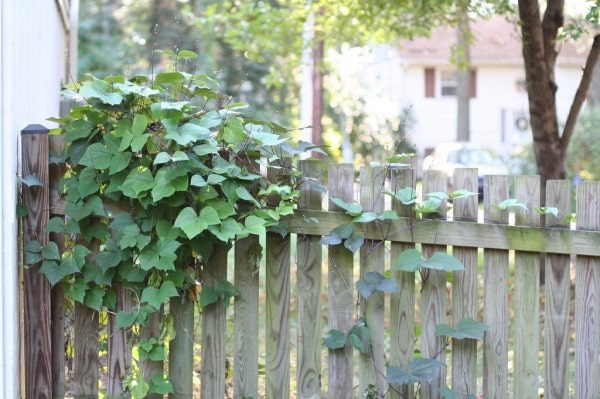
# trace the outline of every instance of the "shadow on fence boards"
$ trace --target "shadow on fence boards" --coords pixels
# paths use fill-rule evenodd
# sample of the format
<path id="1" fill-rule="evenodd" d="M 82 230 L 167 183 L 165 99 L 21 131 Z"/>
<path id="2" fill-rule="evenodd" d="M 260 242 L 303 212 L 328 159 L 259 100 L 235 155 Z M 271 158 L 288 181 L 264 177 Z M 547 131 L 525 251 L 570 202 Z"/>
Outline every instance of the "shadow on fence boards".
<path id="1" fill-rule="evenodd" d="M 99 313 L 77 304 L 66 319 L 61 284 L 51 287 L 38 272 L 39 265 L 24 269 L 24 377 L 26 398 L 97 397 L 102 390 L 107 397 L 122 395 L 126 389 L 123 381 L 135 365 L 145 377 L 155 371 L 181 374 L 168 398 L 361 398 L 368 391 L 372 398 L 440 398 L 447 386 L 457 398 L 538 398 L 542 390 L 545 398 L 600 398 L 600 201 L 600 182 L 581 182 L 576 187 L 576 220 L 571 222 L 571 184 L 567 181 L 548 181 L 546 207 L 541 209 L 539 176 L 486 176 L 482 208 L 475 194 L 457 198 L 449 204 L 442 199 L 436 212 L 415 216 L 415 204 L 383 194 L 416 185 L 412 169 L 388 170 L 382 167 L 361 167 L 357 178 L 352 165 L 331 163 L 325 171 L 321 162 L 308 160 L 299 165 L 305 176 L 326 186 L 326 191 L 317 190 L 315 184 L 303 184 L 299 209 L 286 220 L 291 235 L 266 234 L 263 263 L 253 254 L 260 238 L 252 237 L 237 241 L 232 254 L 218 253 L 204 272 L 203 284 L 209 286 L 224 278 L 233 282 L 238 292 L 231 310 L 218 303 L 196 311 L 198 323 L 177 304 L 165 302 L 164 312 L 171 312 L 179 333 L 170 346 L 169 362 L 134 362 L 128 342 L 131 331 L 117 329 L 111 316 Z M 54 166 L 49 173 L 47 130 L 34 128 L 23 130 L 23 174 L 37 177 L 44 186 L 23 187 L 23 201 L 29 212 L 23 221 L 24 240 L 54 240 L 60 245 L 65 236 L 46 237 L 44 228 L 50 214 L 61 215 L 61 200 L 54 191 L 62 170 Z M 464 269 L 451 272 L 429 268 L 413 272 L 394 270 L 387 272 L 401 253 L 413 248 L 420 250 L 425 261 L 435 252 L 447 252 L 464 264 Z M 454 326 L 467 317 L 486 324 L 483 340 L 453 339 L 434 333 L 439 324 Z M 428 382 L 389 385 L 388 367 L 399 366 L 415 382 L 420 373 L 413 360 L 417 357 L 438 359 L 444 365 L 421 374 Z M 396 281 L 397 290 L 374 290 L 370 296 L 357 289 L 356 281 L 371 272 Z M 447 192 L 448 178 L 440 172 L 424 171 L 419 197 L 426 200 L 428 193 Z M 477 170 L 457 169 L 453 178 L 453 187 L 477 192 Z M 341 245 L 322 245 L 322 238 L 341 225 L 351 225 L 354 230 L 340 237 Z M 135 306 L 135 298 L 116 286 L 120 310 Z M 200 349 L 197 368 L 190 360 L 196 335 Z M 336 345 L 321 343 L 331 330 L 340 334 Z M 343 206 L 353 202 L 361 206 L 357 216 Z M 108 350 L 99 354 L 100 336 L 106 336 Z M 540 284 L 540 263 L 545 261 L 545 284 Z M 398 217 L 378 217 L 387 209 L 394 210 Z M 195 373 L 194 392 L 185 386 Z M 360 250 L 351 238 L 364 237 Z"/>

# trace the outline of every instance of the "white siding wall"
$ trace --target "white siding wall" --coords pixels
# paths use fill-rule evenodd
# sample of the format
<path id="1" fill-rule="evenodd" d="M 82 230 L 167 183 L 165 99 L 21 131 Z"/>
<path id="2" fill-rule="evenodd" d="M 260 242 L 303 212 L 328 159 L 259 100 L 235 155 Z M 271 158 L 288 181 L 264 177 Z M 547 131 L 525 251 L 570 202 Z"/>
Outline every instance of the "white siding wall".
<path id="1" fill-rule="evenodd" d="M 2 256 L 0 260 L 0 345 L 0 398 L 19 398 L 19 373 L 18 364 L 19 354 L 17 304 L 18 284 L 16 239 L 17 223 L 15 212 L 17 193 L 16 178 L 18 170 L 20 131 L 29 124 L 37 123 L 53 127 L 46 119 L 50 116 L 57 116 L 59 111 L 59 92 L 65 76 L 66 52 L 68 45 L 63 25 L 54 0 L 1 0 L 0 5 L 0 130 L 1 173 L 0 190 L 1 222 L 0 241 Z"/>
<path id="2" fill-rule="evenodd" d="M 477 96 L 471 102 L 471 140 L 493 148 L 505 154 L 515 145 L 531 142 L 531 131 L 519 132 L 514 125 L 515 116 L 528 114 L 528 102 L 526 92 L 517 90 L 517 81 L 525 79 L 522 66 L 478 66 L 477 71 Z M 399 106 L 411 104 L 416 123 L 409 137 L 422 155 L 426 148 L 431 148 L 443 141 L 453 141 L 456 136 L 456 97 L 440 97 L 439 66 L 435 66 L 436 72 L 436 98 L 424 98 L 424 65 L 403 66 L 400 73 L 404 75 L 404 79 L 396 79 L 400 82 L 400 87 L 391 89 L 402 93 Z M 565 66 L 557 70 L 556 76 L 559 87 L 557 94 L 557 106 L 560 121 L 564 122 L 581 75 L 581 70 L 575 66 Z"/>

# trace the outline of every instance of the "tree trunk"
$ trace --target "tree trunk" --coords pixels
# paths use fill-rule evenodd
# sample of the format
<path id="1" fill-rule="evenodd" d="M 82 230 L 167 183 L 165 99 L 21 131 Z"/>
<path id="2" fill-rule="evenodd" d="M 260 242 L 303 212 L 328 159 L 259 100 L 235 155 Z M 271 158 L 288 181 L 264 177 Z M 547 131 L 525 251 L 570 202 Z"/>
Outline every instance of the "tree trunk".
<path id="1" fill-rule="evenodd" d="M 457 14 L 457 53 L 458 53 L 456 62 L 458 67 L 456 75 L 457 79 L 457 132 L 456 137 L 458 141 L 470 141 L 470 108 L 471 86 L 470 55 L 470 46 L 471 34 L 469 24 L 469 17 L 467 11 L 468 4 L 461 4 L 460 8 Z"/>
<path id="2" fill-rule="evenodd" d="M 546 21 L 561 21 L 561 14 L 553 18 L 544 17 L 544 26 L 542 26 L 538 0 L 519 0 L 519 16 L 521 20 L 521 26 L 523 46 L 523 54 L 528 95 L 531 127 L 533 135 L 534 148 L 538 172 L 541 176 L 543 190 L 548 179 L 562 179 L 566 177 L 565 151 L 560 142 L 555 96 L 556 88 L 553 72 L 557 55 L 548 49 L 553 47 L 558 29 L 558 24 L 552 25 Z M 547 9 L 557 13 L 556 3 L 563 3 L 559 0 L 557 1 L 549 0 Z M 546 202 L 543 194 L 541 202 Z"/>

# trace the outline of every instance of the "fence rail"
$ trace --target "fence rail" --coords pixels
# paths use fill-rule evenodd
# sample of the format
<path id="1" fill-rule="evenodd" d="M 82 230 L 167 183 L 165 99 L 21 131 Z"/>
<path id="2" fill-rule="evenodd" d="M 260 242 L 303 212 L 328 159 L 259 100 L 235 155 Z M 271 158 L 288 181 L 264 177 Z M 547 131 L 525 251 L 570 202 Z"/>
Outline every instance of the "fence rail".
<path id="1" fill-rule="evenodd" d="M 579 182 L 576 194 L 576 220 L 574 229 L 564 217 L 571 214 L 571 183 L 563 181 L 548 181 L 546 206 L 558 208 L 558 216 L 545 214 L 545 228 L 534 209 L 540 205 L 540 184 L 537 176 L 486 176 L 481 218 L 477 196 L 459 197 L 433 217 L 416 219 L 411 206 L 387 200 L 382 190 L 415 186 L 414 171 L 406 169 L 395 170 L 388 182 L 383 167 L 361 167 L 358 184 L 351 164 L 331 164 L 325 173 L 318 161 L 303 161 L 300 166 L 305 175 L 326 185 L 328 195 L 327 210 L 323 209 L 323 193 L 304 183 L 298 211 L 285 221 L 293 237 L 267 233 L 265 240 L 265 269 L 261 272 L 257 236 L 235 242 L 232 266 L 227 266 L 228 253 L 218 253 L 204 270 L 203 283 L 209 286 L 226 277 L 233 281 L 240 294 L 234 301 L 233 314 L 218 303 L 201 310 L 200 392 L 174 392 L 169 398 L 259 398 L 361 398 L 365 390 L 375 389 L 377 397 L 406 398 L 419 397 L 412 386 L 389 386 L 384 379 L 387 365 L 407 366 L 415 356 L 434 357 L 446 364 L 429 384 L 422 384 L 420 398 L 440 398 L 439 388 L 447 385 L 460 394 L 489 398 L 538 398 L 542 388 L 545 398 L 588 398 L 600 398 L 600 240 L 600 182 Z M 40 277 L 35 266 L 25 273 L 25 358 L 27 397 L 64 396 L 64 354 L 55 332 L 51 346 L 38 344 L 49 337 L 51 323 L 33 322 L 47 319 L 28 309 L 48 309 L 49 293 L 40 299 L 36 287 Z M 77 304 L 74 317 L 74 363 L 69 389 L 77 397 L 98 397 L 99 387 L 99 314 Z M 403 250 L 417 247 L 426 258 L 436 251 L 449 251 L 465 265 L 465 271 L 422 270 L 421 275 L 395 270 L 390 275 L 398 282 L 399 292 L 390 295 L 379 292 L 359 301 L 355 279 L 372 270 L 383 274 Z M 366 239 L 357 256 L 341 245 L 323 247 L 319 241 L 336 227 L 352 221 L 331 199 L 359 202 L 367 211 L 382 212 L 386 207 L 397 211 L 399 219 L 353 224 L 356 231 Z M 123 390 L 122 380 L 132 363 L 126 331 L 116 331 L 109 320 L 108 349 L 108 395 L 117 395 Z M 371 353 L 357 355 L 350 345 L 325 353 L 320 341 L 330 328 L 348 333 L 362 316 L 372 335 Z M 199 328 L 190 315 L 182 315 L 176 302 L 167 305 L 176 323 L 184 323 L 191 334 L 178 337 L 171 345 L 168 366 L 192 375 L 189 354 L 193 347 L 192 329 Z M 434 335 L 435 326 L 443 322 L 453 325 L 467 316 L 488 324 L 480 350 L 474 340 L 454 340 L 450 351 L 445 350 L 446 338 Z M 421 194 L 447 189 L 447 177 L 440 172 L 424 171 Z M 464 169 L 455 171 L 454 186 L 477 192 L 477 170 Z M 33 187 L 32 202 L 25 202 L 30 209 L 50 209 L 54 215 L 62 212 L 61 198 L 51 192 L 48 207 L 38 205 L 38 187 Z M 516 198 L 523 207 L 514 208 L 514 222 L 509 223 L 509 211 L 494 206 L 509 198 Z M 28 172 L 41 179 L 48 174 L 46 163 Z M 25 227 L 25 232 L 43 232 L 43 219 Z M 43 153 L 33 152 L 24 140 L 24 156 L 45 159 Z M 166 364 L 145 362 L 143 369 L 161 370 Z M 545 257 L 544 285 L 540 286 L 540 267 Z M 131 306 L 131 300 L 122 294 L 120 307 Z M 232 358 L 233 379 L 225 376 Z M 54 365 L 52 380 L 47 375 L 50 364 Z M 53 322 L 65 316 L 52 313 Z M 232 345 L 226 341 L 233 329 Z M 51 303 L 54 309 L 62 309 L 61 304 Z M 31 145 L 46 137 L 38 135 Z M 52 303 L 60 300 L 58 295 L 52 295 Z"/>

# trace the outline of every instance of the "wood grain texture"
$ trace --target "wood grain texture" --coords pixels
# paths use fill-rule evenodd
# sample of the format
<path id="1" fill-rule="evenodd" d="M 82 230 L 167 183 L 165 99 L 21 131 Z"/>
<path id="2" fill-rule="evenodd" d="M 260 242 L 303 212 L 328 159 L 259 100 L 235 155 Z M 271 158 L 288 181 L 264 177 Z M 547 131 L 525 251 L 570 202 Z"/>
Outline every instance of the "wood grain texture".
<path id="1" fill-rule="evenodd" d="M 57 283 L 51 290 L 51 348 L 65 348 L 65 306 L 64 289 L 62 283 Z M 65 393 L 65 352 L 54 349 L 52 352 L 52 392 L 53 397 L 58 398 L 64 397 Z M 64 163 L 49 165 L 49 191 L 58 190 L 59 182 L 65 172 L 66 168 Z M 49 151 L 60 154 L 64 146 L 62 136 L 54 135 L 48 136 Z M 65 241 L 65 235 L 62 233 L 51 233 L 48 238 L 57 244 L 60 253 L 64 253 Z"/>
<path id="2" fill-rule="evenodd" d="M 289 324 L 290 314 L 290 236 L 282 237 L 275 233 L 267 233 L 266 252 L 266 349 L 265 367 L 266 371 L 266 397 L 273 398 L 290 398 L 290 328 Z"/>
<path id="3" fill-rule="evenodd" d="M 399 366 L 407 369 L 409 362 L 414 358 L 415 342 L 415 273 L 393 270 L 391 275 L 398 283 L 398 293 L 390 295 L 390 365 Z M 392 191 L 396 192 L 405 187 L 415 187 L 415 169 L 398 169 L 393 171 L 391 177 Z M 414 397 L 414 387 L 410 385 L 395 385 L 390 392 L 390 399 L 410 399 Z M 408 217 L 415 217 L 411 205 L 404 205 L 398 201 L 393 201 L 392 208 L 399 216 Z M 391 265 L 405 249 L 415 248 L 413 243 L 393 243 L 391 245 Z"/>
<path id="4" fill-rule="evenodd" d="M 52 357 L 51 334 L 51 290 L 49 282 L 43 274 L 39 273 L 40 263 L 23 269 L 24 315 L 25 385 L 26 389 L 25 396 L 29 398 L 52 398 Z M 23 236 L 24 242 L 36 240 L 43 246 L 48 243 L 48 235 L 43 231 L 49 219 L 49 204 L 48 130 L 39 125 L 31 125 L 22 131 L 22 176 L 34 176 L 41 182 L 42 186 L 23 187 L 22 194 L 23 205 L 27 208 L 28 213 L 23 219 Z"/>
<path id="5" fill-rule="evenodd" d="M 453 246 L 453 256 L 463 263 L 465 270 L 453 272 L 452 295 L 452 306 L 453 326 L 457 325 L 459 321 L 467 317 L 477 320 L 477 285 L 478 263 L 478 252 L 477 248 Z M 477 394 L 477 341 L 470 339 L 452 340 L 452 364 L 451 385 L 454 390 L 462 395 Z M 453 220 L 477 221 L 478 213 L 478 195 L 472 195 L 464 198 L 458 198 L 453 201 Z M 455 190 L 462 189 L 477 193 L 478 189 L 478 174 L 476 169 L 468 168 L 457 168 L 454 172 L 453 181 Z"/>
<path id="6" fill-rule="evenodd" d="M 577 399 L 600 397 L 600 349 L 600 259 L 582 256 L 578 256 L 576 266 L 575 307 L 575 394 Z M 577 185 L 577 195 L 576 226 L 578 230 L 600 230 L 600 224 L 600 182 L 582 182 Z"/>
<path id="7" fill-rule="evenodd" d="M 109 398 L 116 398 L 121 396 L 125 391 L 123 381 L 130 371 L 131 367 L 131 349 L 129 345 L 127 330 L 116 327 L 116 313 L 109 313 L 108 318 L 108 375 L 107 394 Z M 119 281 L 114 281 L 113 286 L 117 299 L 116 309 L 117 311 L 131 312 L 131 291 L 123 286 Z"/>
<path id="8" fill-rule="evenodd" d="M 319 236 L 297 235 L 297 279 L 298 315 L 297 346 L 298 350 L 297 367 L 297 399 L 316 399 L 321 397 L 321 311 L 322 249 Z M 302 187 L 299 208 L 321 209 L 322 199 L 322 193 L 316 190 L 309 184 L 304 183 Z M 317 160 L 300 161 L 299 168 L 304 177 L 310 178 L 317 182 L 321 182 L 321 162 Z"/>
<path id="9" fill-rule="evenodd" d="M 226 338 L 226 309 L 221 300 L 206 306 L 202 310 L 201 339 L 201 398 L 223 398 L 225 394 L 226 348 L 225 342 Z M 203 284 L 210 287 L 215 287 L 218 281 L 227 279 L 227 251 L 222 246 L 215 246 L 213 252 L 204 266 L 203 273 Z M 193 349 L 193 340 L 188 347 Z"/>
<path id="10" fill-rule="evenodd" d="M 435 359 L 445 363 L 445 353 L 444 348 L 446 341 L 444 336 L 435 336 L 435 327 L 440 324 L 447 323 L 446 316 L 447 306 L 446 271 L 423 268 L 421 272 L 422 279 L 421 294 L 421 340 L 422 344 L 421 351 L 422 357 Z M 447 191 L 448 179 L 444 171 L 424 171 L 423 182 L 423 199 L 429 192 L 442 192 Z M 445 385 L 446 368 L 442 366 L 434 375 L 430 384 L 423 384 L 421 390 L 423 399 L 440 398 L 439 389 Z M 422 250 L 424 258 L 429 258 L 436 252 L 446 252 L 446 246 L 440 245 L 423 245 Z M 445 202 L 440 207 L 438 214 L 426 215 L 426 217 L 438 217 L 445 218 L 447 208 Z"/>
<path id="11" fill-rule="evenodd" d="M 569 349 L 570 345 L 569 326 L 570 294 L 571 283 L 570 278 L 570 255 L 547 254 L 545 260 L 545 351 L 544 357 L 545 363 L 545 396 L 552 399 L 567 399 L 569 395 L 569 382 L 568 378 L 569 366 Z M 552 180 L 547 182 L 546 195 L 546 206 L 558 208 L 558 217 L 546 214 L 546 227 L 569 229 L 569 221 L 565 216 L 570 215 L 571 183 L 567 181 Z"/>
<path id="12" fill-rule="evenodd" d="M 235 340 L 234 375 L 234 397 L 258 397 L 258 376 L 259 316 L 259 275 L 260 259 L 262 250 L 257 236 L 250 236 L 241 240 L 236 241 L 234 248 L 235 264 L 234 284 L 239 293 L 234 302 L 234 332 Z"/>
<path id="13" fill-rule="evenodd" d="M 376 240 L 385 239 L 392 242 L 415 242 L 427 244 L 440 244 L 467 247 L 473 247 L 504 250 L 517 250 L 531 252 L 540 252 L 564 254 L 580 254 L 588 256 L 600 256 L 600 248 L 597 244 L 600 235 L 597 231 L 569 230 L 554 228 L 537 228 L 489 223 L 485 224 L 481 223 L 425 219 L 416 220 L 409 218 L 400 218 L 396 220 L 381 222 L 382 229 L 369 229 L 366 233 L 366 238 Z M 352 217 L 342 212 L 331 212 L 304 210 L 298 210 L 294 216 L 286 217 L 285 221 L 291 233 L 318 235 L 328 235 L 334 227 L 352 222 Z M 318 223 L 307 223 L 306 220 L 318 220 Z M 362 232 L 361 227 L 355 227 L 355 231 Z"/>
<path id="14" fill-rule="evenodd" d="M 74 312 L 74 348 L 73 371 L 73 380 L 71 389 L 75 398 L 80 399 L 93 399 L 98 398 L 99 364 L 98 352 L 99 342 L 99 326 L 98 313 L 76 302 Z"/>
<path id="15" fill-rule="evenodd" d="M 365 318 L 366 324 L 370 331 L 372 340 L 371 353 L 359 355 L 359 387 L 361 395 L 370 385 L 375 385 L 378 390 L 379 397 L 382 398 L 387 389 L 385 379 L 384 319 L 385 321 L 384 294 L 376 291 L 366 299 L 361 298 L 360 315 Z M 382 167 L 372 167 L 362 166 L 360 173 L 360 202 L 365 212 L 381 213 L 384 208 L 384 176 Z M 360 275 L 362 279 L 367 272 L 377 272 L 383 275 L 385 266 L 385 248 L 381 241 L 366 240 L 360 249 Z M 365 226 L 366 229 L 378 227 L 376 226 Z"/>
<path id="16" fill-rule="evenodd" d="M 508 250 L 484 249 L 484 298 L 483 321 L 488 325 L 488 329 L 485 333 L 483 345 L 483 398 L 508 398 L 508 272 L 509 258 Z M 509 198 L 508 181 L 508 176 L 484 176 L 484 219 L 486 223 L 508 224 L 508 212 L 500 210 L 493 206 Z"/>
<path id="17" fill-rule="evenodd" d="M 169 379 L 173 386 L 173 392 L 169 394 L 169 399 L 189 399 L 193 398 L 193 359 L 194 337 L 194 302 L 190 301 L 186 298 L 179 298 L 175 297 L 170 299 L 169 304 L 169 312 L 173 320 L 173 324 L 176 335 L 169 343 L 169 361 L 168 365 L 169 373 Z M 207 372 L 211 371 L 213 366 L 209 363 L 214 359 L 202 357 L 202 369 L 206 365 Z M 212 387 L 210 380 L 207 384 L 206 390 Z M 208 325 L 209 330 L 213 327 Z"/>
<path id="18" fill-rule="evenodd" d="M 539 318 L 540 310 L 539 298 L 540 286 L 540 255 L 535 253 L 515 251 L 515 284 L 514 307 L 515 316 L 514 325 L 514 385 L 513 394 L 515 398 L 532 399 L 538 399 L 539 369 L 540 333 L 539 328 L 540 322 Z M 516 176 L 514 182 L 516 199 L 527 207 L 527 210 L 520 208 L 515 209 L 515 223 L 519 225 L 540 226 L 540 216 L 534 209 L 540 207 L 540 176 Z"/>
<path id="19" fill-rule="evenodd" d="M 354 289 L 353 264 L 353 254 L 347 249 L 341 245 L 328 247 L 328 318 L 329 328 L 348 333 L 353 323 Z M 353 387 L 353 368 L 352 347 L 348 344 L 342 349 L 328 351 L 328 399 L 348 398 L 352 397 Z M 352 164 L 329 164 L 328 176 L 329 211 L 337 211 L 341 210 L 332 202 L 330 198 L 338 198 L 346 202 L 353 202 L 354 170 Z"/>

